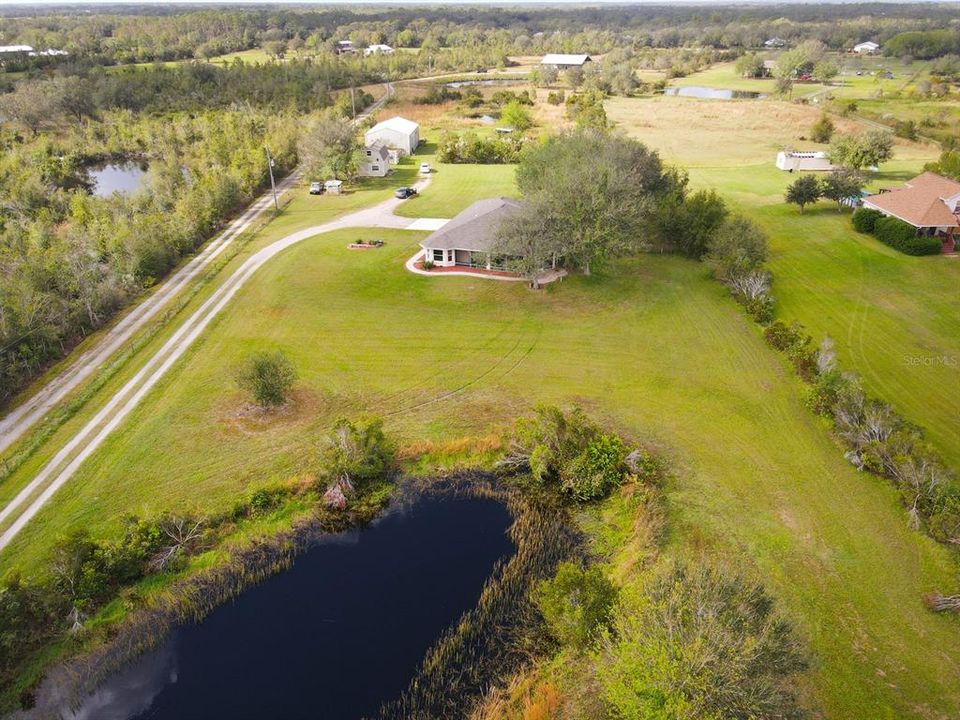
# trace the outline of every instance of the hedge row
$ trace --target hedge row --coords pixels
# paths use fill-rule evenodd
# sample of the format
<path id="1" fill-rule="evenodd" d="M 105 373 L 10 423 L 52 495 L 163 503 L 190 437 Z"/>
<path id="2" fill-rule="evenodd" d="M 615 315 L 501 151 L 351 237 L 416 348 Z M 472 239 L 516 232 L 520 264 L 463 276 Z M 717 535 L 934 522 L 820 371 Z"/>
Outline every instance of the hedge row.
<path id="1" fill-rule="evenodd" d="M 854 228 L 859 232 L 872 234 L 880 241 L 907 255 L 918 256 L 939 254 L 941 250 L 941 240 L 935 237 L 919 235 L 913 226 L 896 218 L 886 216 L 876 210 L 868 208 L 858 208 L 853 215 L 852 220 Z"/>

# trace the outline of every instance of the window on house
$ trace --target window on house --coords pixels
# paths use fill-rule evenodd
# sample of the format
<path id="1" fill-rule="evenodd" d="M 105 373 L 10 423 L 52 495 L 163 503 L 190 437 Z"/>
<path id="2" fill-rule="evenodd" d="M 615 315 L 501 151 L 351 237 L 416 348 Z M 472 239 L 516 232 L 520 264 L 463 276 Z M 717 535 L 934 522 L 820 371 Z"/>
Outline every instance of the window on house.
<path id="1" fill-rule="evenodd" d="M 372 171 L 379 171 L 379 166 L 377 165 L 373 165 L 372 167 Z"/>
<path id="2" fill-rule="evenodd" d="M 445 254 L 443 250 L 434 249 L 433 252 L 433 260 L 436 262 L 443 262 L 445 258 Z"/>

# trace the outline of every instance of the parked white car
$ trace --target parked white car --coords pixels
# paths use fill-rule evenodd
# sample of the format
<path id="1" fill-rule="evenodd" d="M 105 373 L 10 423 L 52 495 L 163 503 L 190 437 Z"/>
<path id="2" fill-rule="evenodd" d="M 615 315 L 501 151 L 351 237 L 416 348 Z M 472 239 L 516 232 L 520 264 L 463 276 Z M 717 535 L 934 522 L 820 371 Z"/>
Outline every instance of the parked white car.
<path id="1" fill-rule="evenodd" d="M 431 168 L 429 163 L 425 162 L 420 164 L 419 173 L 423 175 L 431 174 Z"/>
<path id="2" fill-rule="evenodd" d="M 309 194 L 314 195 L 318 195 L 324 193 L 324 188 L 322 182 L 315 181 L 310 183 L 309 190 Z"/>

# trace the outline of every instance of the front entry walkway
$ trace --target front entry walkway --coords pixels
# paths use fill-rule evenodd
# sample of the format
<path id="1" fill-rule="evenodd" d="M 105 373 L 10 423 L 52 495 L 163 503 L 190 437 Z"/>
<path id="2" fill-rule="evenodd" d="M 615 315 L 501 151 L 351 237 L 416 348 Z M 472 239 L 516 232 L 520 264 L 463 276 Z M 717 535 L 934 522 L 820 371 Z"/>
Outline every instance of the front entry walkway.
<path id="1" fill-rule="evenodd" d="M 493 280 L 519 282 L 527 279 L 512 272 L 462 266 L 446 267 L 435 267 L 429 271 L 422 268 L 425 251 L 421 249 L 410 258 L 405 264 L 406 269 L 414 274 L 430 276 L 465 276 Z M 538 277 L 537 281 L 540 286 L 560 279 L 566 275 L 566 269 L 544 270 Z"/>

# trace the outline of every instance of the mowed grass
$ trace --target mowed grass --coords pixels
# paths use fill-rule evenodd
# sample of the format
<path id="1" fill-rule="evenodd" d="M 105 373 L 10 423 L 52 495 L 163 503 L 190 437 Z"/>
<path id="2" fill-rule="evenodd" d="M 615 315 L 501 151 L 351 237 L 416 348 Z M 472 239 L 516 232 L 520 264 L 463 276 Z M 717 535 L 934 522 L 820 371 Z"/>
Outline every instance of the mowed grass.
<path id="1" fill-rule="evenodd" d="M 124 513 L 227 509 L 238 496 L 268 481 L 313 469 L 319 437 L 337 416 L 381 415 L 399 442 L 448 439 L 498 429 L 538 402 L 577 403 L 633 436 L 655 444 L 678 471 L 668 488 L 675 546 L 729 556 L 743 572 L 757 573 L 780 599 L 814 652 L 803 693 L 830 718 L 932 716 L 960 713 L 959 653 L 956 619 L 929 614 L 922 606 L 921 594 L 952 582 L 954 567 L 947 552 L 908 527 L 896 496 L 884 483 L 856 474 L 843 460 L 824 428 L 801 404 L 799 383 L 700 264 L 670 256 L 642 256 L 591 278 L 572 277 L 544 292 L 532 293 L 523 284 L 411 275 L 402 268 L 423 234 L 379 229 L 368 233 L 388 243 L 378 251 L 347 250 L 358 230 L 323 235 L 291 248 L 260 270 L 208 332 L 76 477 L 20 536 L 3 561 L 31 565 L 49 551 L 53 537 L 82 526 L 99 535 L 116 531 Z M 249 413 L 232 379 L 232 369 L 248 352 L 280 348 L 295 361 L 301 376 L 292 410 L 264 421 Z"/>
<path id="2" fill-rule="evenodd" d="M 818 342 L 827 334 L 836 342 L 842 364 L 862 375 L 870 391 L 895 406 L 908 419 L 920 425 L 952 466 L 960 469 L 960 438 L 955 430 L 960 413 L 960 384 L 956 378 L 960 362 L 960 260 L 951 257 L 909 258 L 852 229 L 848 212 L 838 213 L 832 203 L 822 202 L 801 215 L 796 207 L 783 203 L 783 192 L 795 175 L 778 171 L 772 163 L 778 149 L 785 146 L 809 148 L 825 147 L 799 141 L 819 114 L 816 108 L 770 101 L 725 103 L 669 98 L 653 100 L 619 100 L 608 102 L 608 112 L 626 131 L 661 152 L 665 160 L 688 167 L 693 185 L 713 188 L 764 226 L 771 239 L 771 259 L 778 318 L 803 322 Z M 870 181 L 873 188 L 897 186 L 917 174 L 938 152 L 934 146 L 897 140 L 895 159 Z M 845 132 L 861 127 L 854 121 L 836 118 L 837 125 Z"/>

